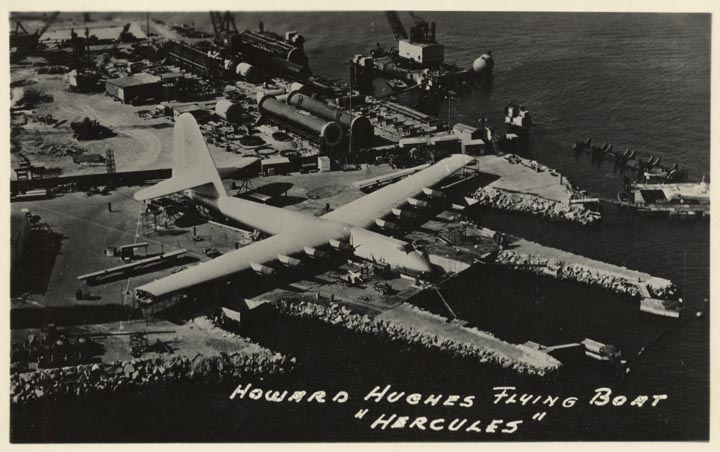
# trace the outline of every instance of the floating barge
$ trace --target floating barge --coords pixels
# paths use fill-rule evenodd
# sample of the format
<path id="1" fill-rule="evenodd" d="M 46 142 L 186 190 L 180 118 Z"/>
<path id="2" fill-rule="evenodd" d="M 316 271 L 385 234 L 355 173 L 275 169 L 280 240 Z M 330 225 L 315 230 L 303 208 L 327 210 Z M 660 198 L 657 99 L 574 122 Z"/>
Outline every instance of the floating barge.
<path id="1" fill-rule="evenodd" d="M 710 215 L 710 183 L 700 182 L 698 183 L 656 184 L 633 184 L 628 190 L 618 193 L 617 198 L 620 206 L 633 208 L 641 215 L 666 216 L 672 219 L 708 219 Z"/>

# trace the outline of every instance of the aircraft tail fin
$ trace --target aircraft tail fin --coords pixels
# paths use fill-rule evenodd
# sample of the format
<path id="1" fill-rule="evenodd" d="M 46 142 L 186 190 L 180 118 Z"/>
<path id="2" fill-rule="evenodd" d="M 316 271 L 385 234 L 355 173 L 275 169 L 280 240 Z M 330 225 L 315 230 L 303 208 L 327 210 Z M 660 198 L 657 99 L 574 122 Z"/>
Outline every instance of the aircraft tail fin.
<path id="1" fill-rule="evenodd" d="M 205 196 L 216 197 L 226 196 L 226 193 L 217 169 L 200 131 L 198 124 L 192 115 L 187 112 L 178 117 L 174 128 L 173 145 L 173 161 L 171 178 L 163 181 L 153 186 L 137 191 L 134 198 L 141 201 L 160 197 L 185 190 L 191 190 Z"/>

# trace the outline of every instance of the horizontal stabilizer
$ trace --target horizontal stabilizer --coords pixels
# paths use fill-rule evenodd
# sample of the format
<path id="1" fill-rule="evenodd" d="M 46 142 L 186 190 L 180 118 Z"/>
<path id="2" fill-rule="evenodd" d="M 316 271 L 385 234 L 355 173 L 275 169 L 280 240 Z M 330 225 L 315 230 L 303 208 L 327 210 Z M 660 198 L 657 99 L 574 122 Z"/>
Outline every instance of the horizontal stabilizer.
<path id="1" fill-rule="evenodd" d="M 144 188 L 138 191 L 134 194 L 134 198 L 138 201 L 143 201 L 162 197 L 190 189 L 195 189 L 202 186 L 207 186 L 207 190 L 209 195 L 217 196 L 217 193 L 211 183 L 207 182 L 207 178 L 202 176 L 197 178 L 197 181 L 180 180 L 172 178 L 160 182 L 150 187 Z"/>

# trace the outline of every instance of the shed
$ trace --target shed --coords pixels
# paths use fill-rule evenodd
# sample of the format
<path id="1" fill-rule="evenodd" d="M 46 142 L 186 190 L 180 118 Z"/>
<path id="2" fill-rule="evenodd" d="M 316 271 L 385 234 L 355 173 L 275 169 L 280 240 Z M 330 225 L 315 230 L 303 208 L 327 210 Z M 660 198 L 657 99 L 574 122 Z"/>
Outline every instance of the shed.
<path id="1" fill-rule="evenodd" d="M 106 80 L 106 93 L 124 103 L 135 103 L 144 102 L 153 99 L 157 99 L 162 93 L 160 78 L 151 74 L 145 73 L 141 73 L 132 76 Z"/>
<path id="2" fill-rule="evenodd" d="M 459 137 L 463 141 L 469 141 L 477 139 L 482 138 L 482 131 L 475 127 L 460 123 L 458 123 L 453 126 L 453 134 Z"/>
<path id="3" fill-rule="evenodd" d="M 286 157 L 278 156 L 262 160 L 261 165 L 262 173 L 267 176 L 282 174 L 288 174 L 290 166 L 290 160 Z"/>
<path id="4" fill-rule="evenodd" d="M 484 140 L 480 139 L 473 139 L 475 140 L 463 141 L 462 144 L 462 153 L 469 155 L 480 155 L 485 154 L 486 148 Z"/>
<path id="5" fill-rule="evenodd" d="M 398 144 L 401 149 L 408 149 L 415 148 L 419 149 L 427 147 L 429 143 L 427 138 L 420 137 L 418 138 L 404 138 L 399 140 Z"/>
<path id="6" fill-rule="evenodd" d="M 177 105 L 173 107 L 173 115 L 176 120 L 181 114 L 185 113 L 189 113 L 199 122 L 203 122 L 209 117 L 211 113 L 206 109 L 202 108 L 196 104 L 186 104 L 182 105 Z"/>
<path id="7" fill-rule="evenodd" d="M 327 156 L 318 156 L 318 168 L 320 172 L 324 172 L 332 170 L 331 169 L 331 162 L 329 157 Z"/>

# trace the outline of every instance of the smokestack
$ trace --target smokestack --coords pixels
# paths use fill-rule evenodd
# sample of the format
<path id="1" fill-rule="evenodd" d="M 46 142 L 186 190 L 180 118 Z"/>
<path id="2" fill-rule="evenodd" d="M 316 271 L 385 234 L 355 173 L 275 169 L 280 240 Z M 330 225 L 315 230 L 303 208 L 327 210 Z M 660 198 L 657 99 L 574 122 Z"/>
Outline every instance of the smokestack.
<path id="1" fill-rule="evenodd" d="M 431 39 L 434 44 L 436 41 L 436 24 L 437 23 L 433 22 L 431 24 Z"/>

